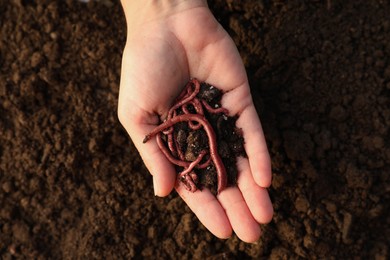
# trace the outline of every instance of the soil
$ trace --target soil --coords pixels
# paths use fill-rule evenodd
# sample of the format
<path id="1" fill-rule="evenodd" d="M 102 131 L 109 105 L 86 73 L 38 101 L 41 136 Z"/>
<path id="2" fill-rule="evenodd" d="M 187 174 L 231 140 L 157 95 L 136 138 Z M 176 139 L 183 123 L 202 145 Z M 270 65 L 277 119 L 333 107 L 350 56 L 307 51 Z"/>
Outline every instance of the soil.
<path id="1" fill-rule="evenodd" d="M 245 244 L 234 236 L 227 240 L 217 239 L 203 227 L 175 192 L 165 199 L 153 196 L 152 180 L 136 150 L 118 121 L 116 112 L 122 50 L 125 42 L 125 21 L 119 1 L 93 1 L 87 4 L 75 0 L 57 1 L 46 0 L 34 1 L 0 1 L 0 247 L 1 259 L 25 258 L 52 259 L 100 258 L 207 259 L 297 259 L 301 258 L 360 259 L 388 259 L 390 230 L 390 185 L 389 181 L 390 157 L 390 22 L 388 18 L 390 5 L 389 1 L 341 0 L 272 1 L 260 0 L 247 1 L 217 0 L 209 1 L 210 8 L 235 41 L 246 66 L 255 102 L 260 115 L 272 158 L 273 182 L 269 190 L 275 207 L 274 220 L 263 228 L 263 235 L 257 244 Z"/>
<path id="2" fill-rule="evenodd" d="M 237 159 L 239 156 L 246 157 L 246 153 L 244 147 L 244 140 L 241 129 L 235 126 L 239 115 L 229 115 L 229 111 L 220 104 L 224 94 L 220 89 L 205 82 L 200 82 L 196 79 L 192 79 L 186 85 L 182 92 L 173 103 L 168 113 L 168 117 L 150 133 L 145 136 L 144 143 L 148 141 L 152 137 L 156 138 L 161 150 L 166 156 L 176 167 L 178 175 L 178 182 L 186 187 L 187 190 L 193 192 L 207 188 L 215 195 L 227 187 L 236 185 L 238 173 L 237 164 Z M 173 120 L 190 115 L 201 115 L 205 124 L 210 126 L 208 131 L 205 130 L 206 126 L 202 123 L 198 121 L 184 120 L 179 120 L 172 125 Z M 189 163 L 197 165 L 193 167 L 180 165 L 182 163 Z M 215 142 L 215 146 L 210 144 Z M 193 94 L 193 98 L 189 99 Z M 197 161 L 199 157 L 201 161 Z M 225 181 L 221 181 L 223 177 Z"/>

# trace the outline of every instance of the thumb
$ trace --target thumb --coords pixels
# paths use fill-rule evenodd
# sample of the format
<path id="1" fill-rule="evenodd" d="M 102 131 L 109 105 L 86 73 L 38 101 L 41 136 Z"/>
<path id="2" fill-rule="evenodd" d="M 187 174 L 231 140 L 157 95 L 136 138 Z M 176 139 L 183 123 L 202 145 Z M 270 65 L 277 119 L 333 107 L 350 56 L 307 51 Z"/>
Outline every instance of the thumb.
<path id="1" fill-rule="evenodd" d="M 152 175 L 153 179 L 154 192 L 156 196 L 167 196 L 172 190 L 175 184 L 176 178 L 175 167 L 172 165 L 161 151 L 155 138 L 153 138 L 146 143 L 142 143 L 145 136 L 154 129 L 159 121 L 158 116 L 145 111 L 135 105 L 133 101 L 131 105 L 131 109 L 125 109 L 129 107 L 129 103 L 124 104 L 120 97 L 119 99 L 118 110 L 118 116 L 121 123 L 127 131 L 140 154 L 146 166 Z"/>

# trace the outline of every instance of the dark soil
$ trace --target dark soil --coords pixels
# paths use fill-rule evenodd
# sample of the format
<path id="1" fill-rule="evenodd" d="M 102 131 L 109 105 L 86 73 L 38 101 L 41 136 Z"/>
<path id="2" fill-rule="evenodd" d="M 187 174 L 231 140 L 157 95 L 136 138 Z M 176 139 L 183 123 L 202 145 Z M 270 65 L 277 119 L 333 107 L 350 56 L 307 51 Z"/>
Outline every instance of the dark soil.
<path id="1" fill-rule="evenodd" d="M 199 89 L 197 91 L 193 81 L 188 82 L 182 92 L 173 103 L 166 119 L 150 133 L 145 136 L 144 143 L 148 141 L 151 137 L 160 138 L 161 142 L 160 149 L 172 163 L 176 165 L 176 169 L 178 174 L 178 181 L 182 183 L 189 191 L 193 192 L 207 188 L 215 195 L 227 187 L 237 185 L 238 170 L 236 165 L 238 156 L 246 157 L 246 153 L 244 147 L 244 141 L 241 128 L 236 127 L 236 121 L 240 115 L 229 115 L 229 111 L 221 106 L 221 100 L 224 94 L 220 89 L 205 82 L 199 82 L 195 79 L 198 84 Z M 190 121 L 180 121 L 165 129 L 161 129 L 162 126 L 166 127 L 166 124 L 183 115 L 201 115 L 206 123 L 210 125 L 212 134 L 208 134 L 200 122 Z M 218 180 L 223 177 L 218 175 L 216 163 L 211 155 L 212 153 L 216 154 L 221 165 L 225 172 L 223 175 L 227 183 L 221 181 L 226 187 L 218 187 Z M 189 167 L 181 167 L 176 161 L 183 162 L 191 162 L 195 163 L 198 158 L 202 158 L 188 174 Z M 210 144 L 210 143 L 213 139 L 217 145 L 215 151 Z M 187 99 L 196 91 L 197 94 L 191 100 Z"/>
<path id="2" fill-rule="evenodd" d="M 390 216 L 389 212 L 390 198 L 389 170 L 390 166 L 390 3 L 386 1 L 346 0 L 308 1 L 248 1 L 214 0 L 209 3 L 215 15 L 235 40 L 247 69 L 255 102 L 262 121 L 272 158 L 273 180 L 270 190 L 275 209 L 274 221 L 263 228 L 263 236 L 257 244 L 244 244 L 235 235 L 227 240 L 219 240 L 209 233 L 175 193 L 166 198 L 158 198 L 153 195 L 152 180 L 133 145 L 118 121 L 116 113 L 121 57 L 126 31 L 124 18 L 119 2 L 108 0 L 84 4 L 74 0 L 54 1 L 50 0 L 32 1 L 0 1 L 0 255 L 2 259 L 23 258 L 83 259 L 104 258 L 248 259 L 252 258 L 291 259 L 303 258 L 364 259 L 389 259 Z"/>

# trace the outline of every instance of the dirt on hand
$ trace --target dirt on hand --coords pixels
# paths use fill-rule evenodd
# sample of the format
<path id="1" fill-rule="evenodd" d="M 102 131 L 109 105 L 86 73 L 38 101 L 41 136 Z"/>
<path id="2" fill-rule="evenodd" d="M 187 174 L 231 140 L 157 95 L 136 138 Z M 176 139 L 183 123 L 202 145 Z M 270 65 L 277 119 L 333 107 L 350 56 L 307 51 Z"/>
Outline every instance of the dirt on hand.
<path id="1" fill-rule="evenodd" d="M 122 50 L 125 43 L 126 25 L 119 1 L 90 1 L 86 4 L 75 0 L 53 0 L 31 1 L 0 1 L 0 255 L 2 259 L 26 258 L 31 259 L 93 258 L 214 259 L 315 259 L 322 258 L 345 259 L 389 259 L 390 215 L 389 175 L 390 161 L 390 58 L 390 3 L 386 1 L 251 1 L 209 0 L 209 5 L 218 20 L 230 34 L 237 45 L 247 70 L 252 93 L 264 130 L 272 160 L 273 180 L 269 189 L 275 209 L 274 221 L 264 227 L 260 242 L 247 245 L 234 236 L 227 240 L 217 239 L 203 227 L 176 193 L 164 198 L 156 198 L 153 193 L 151 177 L 117 118 L 117 102 Z"/>
<path id="2" fill-rule="evenodd" d="M 238 172 L 237 165 L 237 157 L 246 155 L 244 147 L 244 141 L 242 130 L 236 126 L 236 121 L 239 115 L 229 116 L 229 111 L 220 105 L 223 94 L 221 90 L 205 82 L 199 82 L 196 78 L 192 78 L 186 85 L 179 96 L 177 97 L 169 109 L 167 118 L 153 130 L 145 136 L 144 144 L 154 136 L 161 151 L 171 163 L 175 165 L 178 173 L 177 184 L 182 185 L 189 191 L 194 192 L 200 189 L 207 188 L 216 195 L 229 186 L 236 186 Z"/>

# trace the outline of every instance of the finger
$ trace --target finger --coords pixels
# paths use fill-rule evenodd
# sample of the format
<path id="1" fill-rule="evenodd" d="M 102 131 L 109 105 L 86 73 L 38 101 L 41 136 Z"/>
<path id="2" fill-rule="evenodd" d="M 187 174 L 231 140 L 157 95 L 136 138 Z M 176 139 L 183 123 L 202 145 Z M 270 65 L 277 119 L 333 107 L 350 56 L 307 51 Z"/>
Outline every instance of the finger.
<path id="1" fill-rule="evenodd" d="M 243 158 L 238 158 L 237 166 L 239 171 L 238 186 L 253 216 L 258 223 L 262 223 L 264 224 L 269 222 L 272 220 L 273 212 L 273 207 L 268 192 L 265 188 L 258 186 L 254 180 L 250 170 L 250 167 L 247 159 Z"/>
<path id="2" fill-rule="evenodd" d="M 212 233 L 216 236 L 222 239 L 226 239 L 230 237 L 232 233 L 232 228 L 230 224 L 229 220 L 223 208 L 216 198 L 209 190 L 205 189 L 201 191 L 197 191 L 193 193 L 187 190 L 184 185 L 179 183 L 176 187 L 177 192 L 190 208 L 198 218 L 201 223 Z"/>
<path id="3" fill-rule="evenodd" d="M 172 190 L 175 183 L 176 173 L 173 165 L 168 160 L 159 148 L 155 138 L 153 138 L 146 143 L 143 143 L 144 136 L 155 128 L 158 121 L 157 116 L 146 113 L 134 106 L 128 110 L 124 110 L 120 105 L 118 114 L 122 124 L 130 136 L 145 164 L 148 169 L 153 176 L 153 181 L 154 191 L 156 196 L 167 196 Z"/>
<path id="4" fill-rule="evenodd" d="M 240 114 L 236 124 L 239 127 L 243 129 L 243 134 L 245 142 L 245 149 L 249 159 L 250 168 L 254 179 L 257 184 L 262 187 L 269 187 L 271 184 L 271 162 L 265 139 L 259 118 L 253 104 L 249 106 Z"/>
<path id="5" fill-rule="evenodd" d="M 253 104 L 248 84 L 244 84 L 228 92 L 223 96 L 222 105 L 229 110 L 230 115 L 239 115 L 236 123 L 237 127 L 242 128 L 245 145 L 245 149 L 249 159 L 250 166 L 255 182 L 262 187 L 269 187 L 271 183 L 271 163 L 264 135 L 258 115 Z"/>
<path id="6" fill-rule="evenodd" d="M 153 139 L 144 144 L 140 144 L 138 149 L 143 160 L 146 166 L 150 172 L 153 176 L 153 186 L 155 195 L 162 197 L 169 195 L 173 188 L 176 180 L 176 172 L 174 167 L 167 159 L 158 146 L 155 137 Z"/>
<path id="7" fill-rule="evenodd" d="M 224 209 L 233 229 L 236 234 L 242 241 L 250 243 L 257 241 L 259 239 L 261 232 L 260 227 L 252 215 L 241 193 L 237 187 L 232 187 L 226 189 L 220 193 L 217 197 L 221 204 Z"/>

